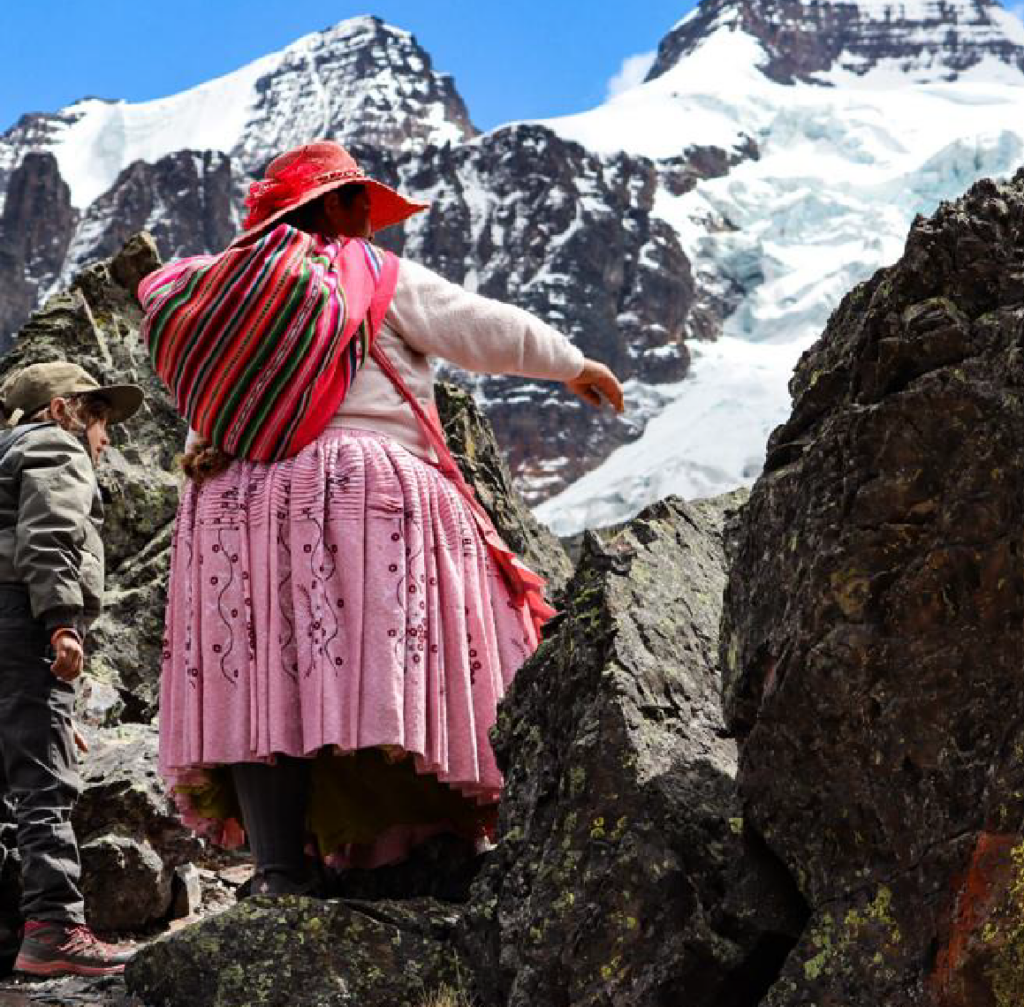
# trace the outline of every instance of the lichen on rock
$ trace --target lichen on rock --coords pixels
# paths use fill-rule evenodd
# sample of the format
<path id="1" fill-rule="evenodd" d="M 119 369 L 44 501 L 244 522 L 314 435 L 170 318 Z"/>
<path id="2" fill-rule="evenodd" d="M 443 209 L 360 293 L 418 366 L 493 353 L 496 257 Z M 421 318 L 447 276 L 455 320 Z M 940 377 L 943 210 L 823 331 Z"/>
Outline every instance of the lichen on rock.
<path id="1" fill-rule="evenodd" d="M 727 721 L 741 743 L 739 781 L 745 821 L 784 862 L 813 910 L 808 930 L 766 1003 L 778 1007 L 816 1002 L 921 1004 L 964 1007 L 1005 1002 L 1008 971 L 998 965 L 986 932 L 1012 957 L 1014 943 L 998 910 L 1014 881 L 1005 857 L 1024 834 L 1024 764 L 1020 757 L 1024 712 L 1024 573 L 1020 508 L 1024 493 L 1024 357 L 1020 338 L 1024 289 L 1024 178 L 1023 172 L 1010 182 L 983 181 L 912 228 L 903 259 L 850 292 L 793 375 L 793 415 L 770 438 L 766 467 L 731 538 L 732 561 L 721 641 Z M 886 891 L 885 921 L 866 910 Z"/>

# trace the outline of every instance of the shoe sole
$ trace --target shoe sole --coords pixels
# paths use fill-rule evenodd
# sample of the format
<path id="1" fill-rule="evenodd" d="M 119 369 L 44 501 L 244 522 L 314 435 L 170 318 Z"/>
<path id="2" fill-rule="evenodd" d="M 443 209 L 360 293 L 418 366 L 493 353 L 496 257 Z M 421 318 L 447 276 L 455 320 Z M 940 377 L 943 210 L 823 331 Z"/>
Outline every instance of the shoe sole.
<path id="1" fill-rule="evenodd" d="M 19 959 L 14 963 L 14 971 L 36 976 L 49 977 L 60 975 L 75 975 L 91 977 L 118 974 L 124 971 L 126 964 L 119 964 L 107 966 L 92 966 L 81 964 L 74 964 L 63 962 L 48 962 L 26 961 Z"/>

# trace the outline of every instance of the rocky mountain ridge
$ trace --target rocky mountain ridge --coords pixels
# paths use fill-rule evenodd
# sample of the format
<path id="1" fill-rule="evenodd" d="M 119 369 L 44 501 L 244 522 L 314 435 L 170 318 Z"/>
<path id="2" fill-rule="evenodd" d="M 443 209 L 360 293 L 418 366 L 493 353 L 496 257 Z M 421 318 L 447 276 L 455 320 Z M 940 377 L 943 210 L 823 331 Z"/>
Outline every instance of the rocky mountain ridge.
<path id="1" fill-rule="evenodd" d="M 999 0 L 786 0 L 706 0 L 663 39 L 647 79 L 655 80 L 696 50 L 707 36 L 721 28 L 745 32 L 758 40 L 765 53 L 762 72 L 777 83 L 831 83 L 830 77 L 861 78 L 886 68 L 909 84 L 963 79 L 983 63 L 1002 65 L 1008 77 L 1024 75 L 1024 30 Z"/>
<path id="2" fill-rule="evenodd" d="M 621 418 L 586 411 L 555 386 L 458 375 L 474 387 L 508 455 L 518 484 L 533 505 L 551 497 L 550 519 L 568 534 L 586 523 L 619 521 L 664 491 L 695 498 L 751 482 L 763 463 L 763 443 L 789 404 L 785 384 L 799 350 L 817 333 L 844 290 L 896 255 L 913 213 L 928 211 L 982 175 L 1013 170 L 1024 151 L 1005 104 L 1016 99 L 1016 86 L 975 94 L 967 111 L 954 94 L 915 85 L 918 63 L 967 81 L 994 67 L 1021 83 L 1017 67 L 1022 27 L 992 0 L 910 0 L 901 4 L 705 1 L 665 39 L 650 82 L 592 112 L 540 124 L 516 124 L 479 136 L 453 83 L 409 34 L 373 18 L 353 18 L 186 93 L 139 105 L 89 99 L 56 113 L 30 114 L 0 138 L 0 343 L 47 296 L 91 263 L 114 253 L 129 235 L 148 228 L 166 259 L 221 248 L 238 229 L 244 191 L 274 149 L 322 134 L 348 143 L 373 172 L 432 203 L 431 212 L 380 239 L 468 287 L 527 306 L 570 335 L 585 352 L 608 361 L 629 384 L 627 414 Z M 656 420 L 685 431 L 671 455 L 641 439 Z M 806 87 L 828 59 L 854 68 L 834 88 Z M 888 67 L 895 90 L 859 93 L 846 85 Z M 759 345 L 789 339 L 793 345 L 771 357 Z M 615 454 L 594 485 L 580 479 Z M 832 57 L 863 44 L 876 54 Z M 830 165 L 828 176 L 806 173 L 819 160 Z"/>

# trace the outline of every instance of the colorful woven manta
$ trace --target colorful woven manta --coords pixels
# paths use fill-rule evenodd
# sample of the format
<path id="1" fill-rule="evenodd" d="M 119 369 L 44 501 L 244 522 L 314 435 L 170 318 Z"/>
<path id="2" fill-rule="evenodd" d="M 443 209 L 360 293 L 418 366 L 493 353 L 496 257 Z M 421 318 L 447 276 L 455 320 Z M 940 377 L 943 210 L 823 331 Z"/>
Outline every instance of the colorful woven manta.
<path id="1" fill-rule="evenodd" d="M 155 370 L 173 394 L 178 411 L 202 438 L 234 457 L 269 463 L 295 454 L 319 435 L 341 404 L 384 319 L 397 282 L 398 258 L 361 239 L 328 240 L 282 224 L 252 243 L 232 246 L 218 255 L 195 256 L 174 262 L 145 277 L 138 289 L 145 316 L 141 332 Z"/>

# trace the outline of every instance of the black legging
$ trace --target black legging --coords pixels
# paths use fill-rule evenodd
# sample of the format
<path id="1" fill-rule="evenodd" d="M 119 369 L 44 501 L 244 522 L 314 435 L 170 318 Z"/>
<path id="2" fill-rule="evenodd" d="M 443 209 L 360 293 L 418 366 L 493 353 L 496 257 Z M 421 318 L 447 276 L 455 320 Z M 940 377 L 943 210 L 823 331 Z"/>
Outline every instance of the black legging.
<path id="1" fill-rule="evenodd" d="M 284 875 L 298 883 L 308 876 L 305 854 L 306 818 L 310 786 L 310 759 L 278 755 L 273 765 L 257 763 L 237 763 L 231 765 L 232 776 L 254 860 L 257 876 Z"/>

